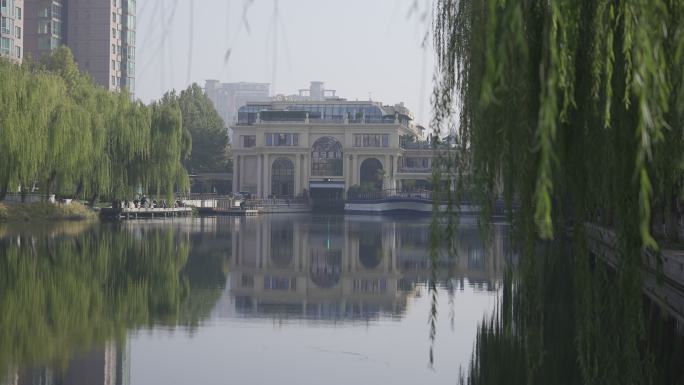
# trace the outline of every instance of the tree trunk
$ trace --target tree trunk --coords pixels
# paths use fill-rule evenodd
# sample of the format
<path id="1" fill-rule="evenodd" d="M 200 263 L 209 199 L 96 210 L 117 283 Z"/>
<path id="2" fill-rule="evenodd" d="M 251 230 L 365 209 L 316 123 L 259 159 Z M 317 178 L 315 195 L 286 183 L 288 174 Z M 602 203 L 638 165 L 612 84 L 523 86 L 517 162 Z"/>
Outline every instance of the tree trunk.
<path id="1" fill-rule="evenodd" d="M 5 198 L 8 192 L 9 184 L 9 177 L 5 179 L 1 185 L 0 183 L 0 201 L 3 201 Z"/>
<path id="2" fill-rule="evenodd" d="M 95 193 L 91 198 L 90 203 L 91 208 L 94 208 L 97 203 L 99 199 L 99 194 Z"/>
<path id="3" fill-rule="evenodd" d="M 83 189 L 84 186 L 82 185 L 84 184 L 82 178 L 78 183 L 76 191 L 73 197 L 73 199 L 77 199 L 76 200 L 80 199 Z"/>
<path id="4" fill-rule="evenodd" d="M 46 198 L 49 202 L 49 199 L 51 192 L 53 188 L 53 184 L 56 177 L 56 171 L 52 171 L 46 183 Z"/>

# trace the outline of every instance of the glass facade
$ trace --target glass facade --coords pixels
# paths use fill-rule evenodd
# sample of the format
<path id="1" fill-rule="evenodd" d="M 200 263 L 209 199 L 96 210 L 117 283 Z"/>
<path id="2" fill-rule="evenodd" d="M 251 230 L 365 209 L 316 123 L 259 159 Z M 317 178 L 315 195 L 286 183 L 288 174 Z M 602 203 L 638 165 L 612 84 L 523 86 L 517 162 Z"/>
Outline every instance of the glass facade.
<path id="1" fill-rule="evenodd" d="M 280 106 L 275 111 L 271 104 L 251 104 L 240 107 L 238 111 L 238 125 L 251 125 L 256 123 L 257 114 L 262 113 L 262 121 L 304 121 L 307 116 L 310 121 L 340 122 L 347 121 L 351 123 L 395 123 L 395 117 L 393 113 L 388 113 L 379 105 L 368 103 L 351 104 L 347 103 L 341 104 L 328 103 L 324 104 L 308 103 L 293 103 Z M 399 122 L 405 125 L 409 125 L 409 118 L 403 115 L 399 115 Z"/>
<path id="2" fill-rule="evenodd" d="M 2 37 L 4 38 L 0 38 L 0 55 L 9 56 L 11 53 L 11 46 L 12 42 L 10 39 L 6 38 Z"/>
<path id="3" fill-rule="evenodd" d="M 424 171 L 427 170 L 431 170 L 432 166 L 432 159 L 428 157 L 402 157 L 400 161 L 400 169 L 407 171 L 416 170 Z"/>
<path id="4" fill-rule="evenodd" d="M 389 134 L 354 134 L 354 147 L 389 147 Z"/>
<path id="5" fill-rule="evenodd" d="M 299 140 L 299 135 L 295 133 L 296 134 L 286 133 L 266 133 L 264 142 L 266 146 L 298 146 Z"/>
<path id="6" fill-rule="evenodd" d="M 122 29 L 119 33 L 123 46 L 117 48 L 117 52 L 121 55 L 121 86 L 126 87 L 133 95 L 135 91 L 135 52 L 136 30 L 136 4 L 134 0 L 123 0 L 119 1 L 121 8 L 121 13 L 118 17 L 121 24 Z"/>
<path id="7" fill-rule="evenodd" d="M 23 27 L 21 7 L 22 3 L 11 0 L 0 0 L 0 56 L 6 57 L 12 59 L 21 59 L 22 55 L 22 25 Z"/>
<path id="8" fill-rule="evenodd" d="M 242 136 L 241 137 L 242 147 L 244 148 L 248 148 L 255 147 L 256 145 L 256 136 L 254 135 L 244 135 Z"/>
<path id="9" fill-rule="evenodd" d="M 319 139 L 312 145 L 311 164 L 312 169 L 311 171 L 313 176 L 343 176 L 343 155 L 341 143 L 334 138 L 330 137 L 324 137 Z"/>

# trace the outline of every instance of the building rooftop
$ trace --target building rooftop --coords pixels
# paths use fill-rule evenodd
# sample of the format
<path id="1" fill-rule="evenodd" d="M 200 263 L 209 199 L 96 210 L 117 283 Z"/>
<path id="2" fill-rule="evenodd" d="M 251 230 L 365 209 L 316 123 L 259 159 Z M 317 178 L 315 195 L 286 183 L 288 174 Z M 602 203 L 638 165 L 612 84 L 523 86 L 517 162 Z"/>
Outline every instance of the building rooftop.
<path id="1" fill-rule="evenodd" d="M 413 115 L 409 109 L 402 103 L 394 105 L 387 105 L 374 101 L 351 101 L 335 96 L 334 90 L 326 90 L 321 82 L 312 82 L 310 91 L 300 90 L 300 94 L 287 97 L 281 95 L 270 102 L 248 102 L 239 108 L 237 125 L 251 125 L 263 122 L 301 122 L 330 123 L 398 123 L 408 127 L 412 127 Z M 332 97 L 327 97 L 332 92 Z"/>

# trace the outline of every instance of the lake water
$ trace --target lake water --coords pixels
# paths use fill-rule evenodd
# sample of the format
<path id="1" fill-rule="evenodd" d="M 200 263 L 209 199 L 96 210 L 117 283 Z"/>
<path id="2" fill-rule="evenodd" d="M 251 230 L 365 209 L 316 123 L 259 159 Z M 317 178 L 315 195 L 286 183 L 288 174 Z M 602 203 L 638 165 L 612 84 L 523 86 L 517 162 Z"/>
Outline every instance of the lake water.
<path id="1" fill-rule="evenodd" d="M 441 252 L 437 260 L 429 258 L 430 218 L 394 218 L 367 216 L 268 215 L 250 218 L 222 217 L 92 224 L 68 223 L 57 225 L 0 227 L 0 384 L 263 384 L 267 383 L 328 384 L 453 384 L 470 363 L 479 323 L 496 309 L 507 264 L 510 259 L 506 227 L 496 225 L 485 243 L 474 221 L 464 218 L 459 229 L 457 252 Z M 431 275 L 438 282 L 435 294 L 427 288 Z"/>

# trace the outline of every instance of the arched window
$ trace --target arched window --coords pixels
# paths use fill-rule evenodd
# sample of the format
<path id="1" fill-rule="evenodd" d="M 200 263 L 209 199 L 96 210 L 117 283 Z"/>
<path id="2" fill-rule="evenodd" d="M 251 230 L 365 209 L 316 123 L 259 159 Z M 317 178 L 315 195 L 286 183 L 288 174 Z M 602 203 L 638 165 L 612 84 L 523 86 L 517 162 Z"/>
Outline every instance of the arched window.
<path id="1" fill-rule="evenodd" d="M 274 161 L 272 166 L 271 189 L 271 193 L 277 197 L 294 197 L 294 166 L 292 161 L 286 158 L 279 158 Z"/>
<path id="2" fill-rule="evenodd" d="M 343 176 L 343 157 L 342 146 L 340 142 L 334 138 L 330 137 L 322 137 L 315 141 L 312 148 L 311 163 L 312 167 L 311 171 L 313 176 Z"/>
<path id="3" fill-rule="evenodd" d="M 378 159 L 374 158 L 369 158 L 364 160 L 361 164 L 360 169 L 360 179 L 361 185 L 367 185 L 372 187 L 377 190 L 381 190 L 383 185 L 383 170 L 382 163 Z"/>

